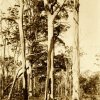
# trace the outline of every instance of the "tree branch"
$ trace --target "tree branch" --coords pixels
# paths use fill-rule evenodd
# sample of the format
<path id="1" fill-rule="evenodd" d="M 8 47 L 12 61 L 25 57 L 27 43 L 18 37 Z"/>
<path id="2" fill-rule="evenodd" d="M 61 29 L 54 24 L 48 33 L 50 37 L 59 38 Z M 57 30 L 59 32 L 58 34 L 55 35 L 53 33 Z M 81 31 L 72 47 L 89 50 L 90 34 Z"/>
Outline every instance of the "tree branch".
<path id="1" fill-rule="evenodd" d="M 64 1 L 56 11 L 54 12 L 53 17 L 54 19 L 56 16 L 60 11 L 63 7 L 65 2 L 67 1 L 65 0 Z"/>

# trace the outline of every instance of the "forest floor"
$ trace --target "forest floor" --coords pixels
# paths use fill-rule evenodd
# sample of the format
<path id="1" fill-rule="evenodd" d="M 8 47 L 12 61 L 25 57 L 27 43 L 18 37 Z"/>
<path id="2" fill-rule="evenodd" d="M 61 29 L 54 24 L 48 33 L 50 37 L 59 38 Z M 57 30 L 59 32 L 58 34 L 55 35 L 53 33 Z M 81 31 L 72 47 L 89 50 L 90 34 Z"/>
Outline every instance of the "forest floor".
<path id="1" fill-rule="evenodd" d="M 40 96 L 42 97 L 32 97 L 28 99 L 30 100 L 44 100 L 44 96 Z M 58 99 L 58 97 L 53 100 L 69 100 L 64 98 L 59 97 Z M 23 100 L 20 98 L 11 98 L 11 100 Z M 1 100 L 7 100 L 7 97 L 6 97 L 2 99 L 0 99 Z"/>
<path id="2" fill-rule="evenodd" d="M 100 100 L 100 94 L 99 96 L 95 96 L 95 98 L 88 97 L 86 98 L 81 98 L 81 100 Z M 37 97 L 32 97 L 28 99 L 30 100 L 44 100 L 44 94 L 43 96 Z M 53 100 L 70 100 L 72 99 L 68 99 L 64 97 L 57 97 Z M 13 98 L 10 100 L 22 100 L 22 98 Z M 1 100 L 7 100 L 7 97 L 3 98 L 5 99 L 0 99 Z"/>

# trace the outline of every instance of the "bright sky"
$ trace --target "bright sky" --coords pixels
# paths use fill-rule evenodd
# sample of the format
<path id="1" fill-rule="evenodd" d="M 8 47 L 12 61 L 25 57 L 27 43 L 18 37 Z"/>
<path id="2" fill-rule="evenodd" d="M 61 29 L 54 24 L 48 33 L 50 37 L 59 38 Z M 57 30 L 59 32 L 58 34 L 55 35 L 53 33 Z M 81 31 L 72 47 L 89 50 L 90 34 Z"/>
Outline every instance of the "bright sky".
<path id="1" fill-rule="evenodd" d="M 95 54 L 99 53 L 100 55 L 100 27 L 99 29 L 100 23 L 100 0 L 80 0 L 80 23 L 79 21 L 80 27 L 80 46 L 84 52 L 88 53 L 79 59 L 81 59 L 81 70 L 82 72 L 86 70 L 96 71 L 100 71 L 100 66 L 96 66 L 94 63 L 96 62 Z M 13 3 L 14 0 L 0 0 L 0 9 L 3 9 L 4 11 L 5 7 L 8 7 L 6 6 L 11 5 L 12 7 Z M 71 34 L 68 34 L 65 36 L 69 38 L 65 38 L 65 42 L 66 41 L 68 40 L 71 44 L 72 41 L 72 37 Z M 99 65 L 100 61 L 97 62 Z M 70 29 L 69 31 L 72 33 Z"/>
<path id="2" fill-rule="evenodd" d="M 99 29 L 100 23 L 100 0 L 80 0 L 80 45 L 87 54 L 86 56 L 81 57 L 81 69 L 82 71 L 86 69 L 88 69 L 93 71 L 97 71 L 99 70 L 100 72 L 100 66 L 97 66 L 94 64 L 96 61 L 95 54 L 99 53 L 100 55 L 100 27 Z M 96 63 L 100 64 L 100 61 L 99 61 Z"/>

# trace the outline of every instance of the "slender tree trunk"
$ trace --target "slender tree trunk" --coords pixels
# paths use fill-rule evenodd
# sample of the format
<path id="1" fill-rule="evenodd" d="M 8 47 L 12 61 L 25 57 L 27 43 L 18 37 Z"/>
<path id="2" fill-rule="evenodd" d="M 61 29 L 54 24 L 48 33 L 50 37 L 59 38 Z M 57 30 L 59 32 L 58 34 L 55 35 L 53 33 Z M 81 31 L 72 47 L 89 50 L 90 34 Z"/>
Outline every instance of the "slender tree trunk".
<path id="1" fill-rule="evenodd" d="M 78 0 L 74 0 L 74 20 L 75 18 L 74 23 L 74 29 L 75 27 L 74 31 L 74 35 L 73 39 L 74 37 L 73 44 L 73 65 L 72 70 L 73 84 L 73 89 L 72 100 L 80 100 L 80 95 L 79 82 L 80 68 L 79 52 L 79 24 L 78 26 L 79 18 L 79 12 L 76 10 L 79 9 L 78 6 L 79 8 L 78 4 L 79 6 L 79 1 Z"/>
<path id="2" fill-rule="evenodd" d="M 2 98 L 4 95 L 4 89 L 5 77 L 5 68 L 4 64 L 0 65 L 2 66 L 2 91 L 1 89 L 2 93 Z M 4 39 L 2 35 L 3 42 L 3 59 L 1 60 L 5 61 L 5 56 L 6 44 L 6 36 L 7 35 L 4 35 Z"/>
<path id="3" fill-rule="evenodd" d="M 30 63 L 29 70 L 29 96 L 30 98 L 33 94 L 33 84 L 32 71 L 32 65 Z"/>
<path id="4" fill-rule="evenodd" d="M 34 75 L 34 84 L 33 85 L 34 93 L 35 95 L 36 89 L 36 77 Z"/>
<path id="5" fill-rule="evenodd" d="M 45 87 L 45 100 L 48 100 L 49 98 L 48 98 L 48 93 L 51 96 L 51 98 L 53 98 L 53 57 L 50 57 L 53 56 L 53 16 L 50 13 L 48 13 L 48 57 L 47 57 L 47 78 L 46 78 L 46 85 L 45 85 L 46 87 Z M 52 90 L 51 90 L 52 87 Z M 52 58 L 52 59 L 51 58 Z M 51 82 L 52 81 L 52 82 Z M 52 84 L 51 83 L 52 83 Z"/>
<path id="6" fill-rule="evenodd" d="M 3 96 L 3 86 L 4 88 L 3 84 L 4 84 L 3 80 L 4 72 L 4 67 L 2 63 L 1 65 L 2 69 L 1 78 L 1 100 Z M 0 17 L 0 34 L 2 34 L 2 21 Z M 1 38 L 3 42 L 3 35 L 1 35 Z M 3 58 L 2 52 L 1 55 Z"/>
<path id="7" fill-rule="evenodd" d="M 50 74 L 51 84 L 50 88 L 51 86 L 50 92 L 51 90 L 50 98 L 53 99 L 54 95 L 54 74 L 53 76 L 54 68 L 54 60 L 53 62 L 54 58 L 54 47 L 52 48 L 51 57 L 51 67 Z M 52 45 L 54 45 L 53 43 Z M 52 39 L 52 41 L 53 41 L 53 40 Z"/>
<path id="8" fill-rule="evenodd" d="M 12 84 L 10 92 L 7 100 L 11 100 L 11 98 L 14 86 L 17 79 L 17 73 L 14 78 L 14 80 Z"/>
<path id="9" fill-rule="evenodd" d="M 22 61 L 23 75 L 23 96 L 24 100 L 28 100 L 28 95 L 27 82 L 27 73 L 26 66 L 25 53 L 25 41 L 24 37 L 23 24 L 23 13 L 24 5 L 24 1 L 22 0 L 20 0 L 20 8 L 19 15 L 20 13 L 19 25 L 20 39 L 21 44 L 22 56 Z"/>
<path id="10" fill-rule="evenodd" d="M 67 0 L 64 0 L 64 3 L 63 1 L 61 5 L 55 12 L 54 11 L 52 15 L 49 11 L 47 11 L 48 23 L 48 50 L 47 65 L 47 75 L 45 87 L 45 99 L 43 100 L 47 100 L 50 99 L 46 97 L 48 97 L 48 93 L 51 99 L 53 99 L 53 66 L 54 68 L 53 63 L 53 45 L 54 47 L 53 40 L 53 34 L 54 22 L 53 24 L 54 20 L 54 19 L 60 10 L 60 9 L 65 2 Z M 49 0 L 44 0 L 44 4 L 45 8 L 47 6 L 49 6 L 48 1 Z"/>
<path id="11" fill-rule="evenodd" d="M 30 61 L 29 64 L 30 62 L 29 71 L 30 71 L 29 76 L 30 77 L 29 82 L 30 82 L 29 87 L 29 93 L 30 91 L 29 95 L 30 97 L 33 96 L 33 83 L 32 70 L 32 65 Z M 30 15 L 29 19 L 29 23 L 31 23 L 32 19 L 31 20 L 32 14 L 31 9 L 33 8 L 31 8 L 29 11 L 29 17 Z M 33 48 L 32 50 L 33 46 L 31 49 L 29 47 L 30 51 L 29 49 L 29 54 L 32 54 L 33 52 Z M 31 4 L 30 0 L 29 1 L 28 6 L 30 7 Z M 30 35 L 32 31 L 32 30 L 31 26 L 30 29 Z"/>

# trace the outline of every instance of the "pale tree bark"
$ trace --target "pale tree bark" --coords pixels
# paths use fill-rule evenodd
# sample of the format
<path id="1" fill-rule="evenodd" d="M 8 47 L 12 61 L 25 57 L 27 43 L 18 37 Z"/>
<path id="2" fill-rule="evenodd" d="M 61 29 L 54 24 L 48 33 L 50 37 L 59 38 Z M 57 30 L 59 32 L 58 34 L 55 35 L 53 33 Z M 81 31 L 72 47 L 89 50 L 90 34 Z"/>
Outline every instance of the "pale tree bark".
<path id="1" fill-rule="evenodd" d="M 52 82 L 52 86 L 51 86 L 51 80 L 53 80 L 53 75 L 52 76 L 53 72 L 50 72 L 53 71 L 53 61 L 50 61 L 54 59 L 51 59 L 51 53 L 53 55 L 52 53 L 53 53 L 52 48 L 53 47 L 53 16 L 50 13 L 48 13 L 48 57 L 47 57 L 47 78 L 46 78 L 46 87 L 45 87 L 45 100 L 48 100 L 49 99 L 48 97 L 50 94 L 52 94 L 51 96 L 53 97 L 53 93 L 50 93 L 53 92 L 53 90 L 51 91 L 51 87 L 52 87 L 52 89 L 53 89 L 53 82 Z M 51 62 L 52 62 L 52 66 L 51 66 Z M 53 57 L 52 57 L 53 58 Z M 52 68 L 51 68 L 52 67 Z"/>
<path id="2" fill-rule="evenodd" d="M 3 63 L 5 59 L 5 55 L 6 45 L 6 35 L 2 33 L 2 20 L 0 20 L 0 26 L 1 24 L 0 29 L 1 27 L 0 31 L 2 35 L 3 48 L 3 52 L 1 53 L 3 53 L 2 58 Z M 4 64 L 1 65 L 2 69 L 2 75 L 1 88 L 1 94 L 2 92 L 1 96 L 2 94 L 1 98 L 3 98 L 4 93 L 4 89 L 5 77 L 5 68 Z"/>
<path id="3" fill-rule="evenodd" d="M 28 77 L 29 75 L 28 80 L 29 93 L 29 97 L 31 97 L 33 94 L 33 84 L 32 71 L 32 66 L 30 62 L 28 60 L 29 72 L 28 70 L 29 74 Z"/>
<path id="4" fill-rule="evenodd" d="M 20 16 L 19 21 L 18 25 L 19 23 L 19 27 L 20 39 L 21 44 L 22 56 L 22 61 L 23 75 L 23 96 L 24 100 L 28 100 L 28 95 L 27 82 L 27 73 L 26 66 L 25 53 L 25 41 L 23 27 L 23 17 L 24 5 L 24 1 L 22 0 L 20 0 L 20 5 L 19 14 Z"/>
<path id="5" fill-rule="evenodd" d="M 53 58 L 54 54 L 53 56 L 54 50 L 54 46 L 53 35 L 54 21 L 54 20 L 56 16 L 59 12 L 61 7 L 62 7 L 66 0 L 64 0 L 64 3 L 63 1 L 61 5 L 55 12 L 53 11 L 52 15 L 48 10 L 47 13 L 48 27 L 48 50 L 47 65 L 47 75 L 45 87 L 45 99 L 43 100 L 49 100 L 50 98 L 53 99 L 54 98 L 53 93 L 54 95 L 53 91 L 53 86 L 54 88 L 53 84 L 54 85 L 53 79 L 54 81 L 53 77 L 53 73 L 54 67 L 53 62 Z M 46 0 L 44 0 L 44 5 L 45 7 L 48 6 L 48 1 Z"/>
<path id="6" fill-rule="evenodd" d="M 73 62 L 72 73 L 73 83 L 73 87 L 72 100 L 80 100 L 80 95 L 79 80 L 80 70 L 80 66 L 79 51 L 79 24 L 78 26 L 79 18 L 79 0 L 74 0 L 74 33 L 73 31 L 74 34 L 73 39 L 74 37 L 73 42 Z"/>
<path id="7" fill-rule="evenodd" d="M 51 92 L 50 96 L 53 100 L 54 96 L 54 60 L 53 62 L 54 58 L 54 45 L 52 42 L 53 48 L 51 54 L 51 67 L 50 74 L 51 84 L 50 88 L 51 86 Z M 51 41 L 53 42 L 53 40 Z"/>
<path id="8" fill-rule="evenodd" d="M 51 61 L 50 64 L 51 62 L 50 66 L 51 64 L 50 69 L 50 73 L 49 77 L 50 83 L 50 98 L 53 99 L 53 95 L 54 93 L 53 94 L 54 81 L 53 83 L 54 79 L 53 75 L 54 67 L 54 60 L 53 62 L 54 56 L 54 48 L 53 35 L 53 28 L 54 28 L 53 24 L 55 24 L 53 22 L 54 18 L 53 20 L 52 15 L 48 14 L 48 34 L 49 32 L 48 37 L 48 51 L 52 54 L 48 55 L 48 60 L 50 56 Z M 50 49 L 51 49 L 51 50 L 50 51 Z"/>
<path id="9" fill-rule="evenodd" d="M 54 45 L 53 47 L 54 43 L 53 45 L 53 30 L 54 26 L 52 25 L 54 25 L 53 20 L 54 22 L 54 15 L 50 15 L 52 14 L 48 11 L 47 13 L 48 27 L 48 51 L 47 64 L 47 75 L 45 87 L 45 96 L 44 100 L 49 100 L 50 98 L 53 99 L 53 79 L 54 81 L 53 76 L 53 66 L 54 68 L 53 63 L 53 52 L 54 54 L 53 49 Z M 47 5 L 47 1 L 45 0 L 44 1 L 45 5 Z"/>

